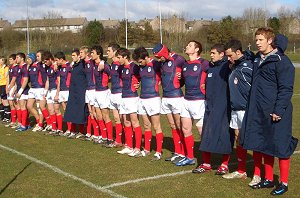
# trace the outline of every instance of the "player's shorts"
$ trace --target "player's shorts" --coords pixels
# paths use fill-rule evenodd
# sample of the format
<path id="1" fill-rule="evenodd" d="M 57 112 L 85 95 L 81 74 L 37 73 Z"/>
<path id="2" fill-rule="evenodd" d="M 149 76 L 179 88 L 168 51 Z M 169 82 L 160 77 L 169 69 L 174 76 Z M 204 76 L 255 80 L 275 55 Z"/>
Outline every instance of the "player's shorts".
<path id="1" fill-rule="evenodd" d="M 26 94 L 21 94 L 20 98 L 17 100 L 28 100 L 28 94 L 24 95 Z"/>
<path id="2" fill-rule="evenodd" d="M 138 114 L 142 115 L 146 115 L 150 116 L 155 115 L 160 113 L 161 107 L 161 101 L 160 97 L 154 97 L 156 98 L 142 99 L 140 97 L 138 105 Z"/>
<path id="3" fill-rule="evenodd" d="M 44 94 L 44 88 L 30 88 L 28 92 L 28 97 L 29 99 L 44 100 L 43 96 Z"/>
<path id="4" fill-rule="evenodd" d="M 53 104 L 57 102 L 55 101 L 54 100 L 54 99 L 56 95 L 57 90 L 55 89 L 51 89 L 53 90 L 48 90 L 46 97 L 47 103 L 48 104 Z"/>
<path id="5" fill-rule="evenodd" d="M 120 114 L 126 114 L 137 113 L 138 107 L 139 98 L 137 97 L 131 97 L 129 98 L 122 98 L 120 108 Z"/>
<path id="6" fill-rule="evenodd" d="M 95 101 L 95 89 L 90 89 L 92 90 L 86 90 L 85 97 L 85 102 L 93 106 Z"/>
<path id="7" fill-rule="evenodd" d="M 59 94 L 59 103 L 66 102 L 68 101 L 69 93 L 69 91 L 60 91 Z"/>
<path id="8" fill-rule="evenodd" d="M 111 109 L 115 109 L 120 110 L 120 107 L 122 99 L 122 93 L 114 93 L 116 94 L 111 94 L 110 97 L 110 103 L 109 108 Z"/>
<path id="9" fill-rule="evenodd" d="M 162 98 L 161 103 L 161 108 L 160 113 L 163 114 L 171 114 L 169 113 L 176 114 L 180 114 L 183 106 L 183 97 L 178 97 L 174 98 Z"/>
<path id="10" fill-rule="evenodd" d="M 205 110 L 205 100 L 185 100 L 184 98 L 183 102 L 184 106 L 183 105 L 182 111 L 180 115 L 181 117 L 186 118 L 192 118 L 196 120 L 199 120 L 197 124 L 200 125 L 204 124 L 203 123 L 203 121 Z"/>
<path id="11" fill-rule="evenodd" d="M 10 101 L 15 100 L 15 92 L 16 86 L 14 86 L 14 88 L 13 86 L 9 92 L 8 97 L 7 95 L 7 100 L 12 100 Z"/>
<path id="12" fill-rule="evenodd" d="M 99 108 L 102 109 L 108 108 L 110 104 L 110 91 L 108 88 L 107 90 L 101 91 L 95 91 L 95 97 L 94 106 Z"/>
<path id="13" fill-rule="evenodd" d="M 230 128 L 235 129 L 240 129 L 242 128 L 242 124 L 245 112 L 244 110 L 239 110 L 241 111 L 231 111 L 231 117 L 230 124 Z"/>
<path id="14" fill-rule="evenodd" d="M 6 89 L 6 85 L 1 85 L 0 88 L 0 95 L 1 99 L 6 100 L 7 98 Z"/>

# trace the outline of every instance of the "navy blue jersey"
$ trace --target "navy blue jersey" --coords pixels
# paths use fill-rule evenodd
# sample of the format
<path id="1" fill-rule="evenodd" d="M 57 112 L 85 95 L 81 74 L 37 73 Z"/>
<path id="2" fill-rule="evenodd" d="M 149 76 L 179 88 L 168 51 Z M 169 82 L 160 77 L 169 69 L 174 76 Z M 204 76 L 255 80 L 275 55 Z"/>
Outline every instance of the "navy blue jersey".
<path id="1" fill-rule="evenodd" d="M 181 56 L 174 53 L 172 53 L 169 59 L 163 63 L 162 62 L 161 69 L 161 78 L 163 93 L 163 97 L 171 98 L 174 97 L 182 97 L 183 93 L 181 89 L 181 83 L 179 79 L 177 77 L 176 73 L 179 72 L 181 73 L 182 69 L 182 67 L 185 63 L 185 59 Z"/>
<path id="2" fill-rule="evenodd" d="M 86 79 L 88 84 L 87 85 L 87 90 L 95 89 L 95 78 L 94 74 L 95 68 L 95 64 L 93 60 L 91 59 L 85 61 L 85 65 L 84 70 L 86 75 Z"/>
<path id="3" fill-rule="evenodd" d="M 27 64 L 25 63 L 21 64 L 23 65 L 19 65 L 17 78 L 16 81 L 17 87 L 17 91 L 21 88 L 24 81 L 24 78 L 28 78 L 29 77 L 28 72 Z M 26 86 L 24 89 L 23 94 L 27 94 L 29 89 L 28 82 Z"/>
<path id="4" fill-rule="evenodd" d="M 39 67 L 38 62 L 36 62 L 30 65 L 28 70 L 29 80 L 30 83 L 32 88 L 44 88 L 45 86 L 42 75 L 41 67 Z"/>
<path id="5" fill-rule="evenodd" d="M 185 94 L 184 98 L 187 100 L 205 100 L 205 89 L 201 86 L 205 85 L 206 73 L 209 66 L 209 62 L 199 57 L 199 58 L 193 61 L 189 61 L 184 64 L 182 68 L 182 76 L 184 80 L 185 86 Z"/>
<path id="6" fill-rule="evenodd" d="M 159 86 L 161 79 L 160 66 L 159 62 L 158 62 L 153 59 L 151 59 L 151 61 L 145 66 L 140 66 L 140 72 L 139 72 L 141 80 L 141 89 L 140 98 L 148 98 L 159 97 Z"/>
<path id="7" fill-rule="evenodd" d="M 42 79 L 42 80 L 45 85 L 47 78 L 47 76 L 46 65 L 42 63 L 38 63 L 38 65 L 40 68 Z"/>
<path id="8" fill-rule="evenodd" d="M 137 89 L 133 85 L 138 83 L 140 79 L 139 72 L 139 68 L 135 63 L 131 61 L 128 65 L 124 65 L 122 72 L 122 79 L 123 83 L 122 94 L 122 98 L 137 97 L 138 97 Z"/>
<path id="9" fill-rule="evenodd" d="M 17 77 L 18 73 L 18 68 L 19 68 L 17 64 L 15 65 L 10 66 L 9 71 L 9 83 L 10 83 L 13 77 Z"/>
<path id="10" fill-rule="evenodd" d="M 60 91 L 65 91 L 69 90 L 71 75 L 72 68 L 69 62 L 66 62 L 66 63 L 62 65 L 59 69 L 58 73 L 60 77 Z"/>
<path id="11" fill-rule="evenodd" d="M 53 65 L 49 67 L 47 67 L 47 76 L 49 80 L 49 90 L 54 89 L 58 88 L 57 87 L 57 76 L 58 76 L 56 71 Z"/>
<path id="12" fill-rule="evenodd" d="M 123 67 L 119 62 L 113 62 L 111 65 L 110 71 L 111 81 L 111 93 L 114 94 L 118 93 L 122 93 L 122 89 L 123 85 L 121 76 Z"/>
<path id="13" fill-rule="evenodd" d="M 96 91 L 103 91 L 108 89 L 108 85 L 110 73 L 110 68 L 109 64 L 105 62 L 104 65 L 104 69 L 100 71 L 97 70 L 99 69 L 95 69 L 98 68 L 99 64 L 96 63 L 95 66 L 96 66 L 94 71 L 94 76 L 96 84 Z"/>

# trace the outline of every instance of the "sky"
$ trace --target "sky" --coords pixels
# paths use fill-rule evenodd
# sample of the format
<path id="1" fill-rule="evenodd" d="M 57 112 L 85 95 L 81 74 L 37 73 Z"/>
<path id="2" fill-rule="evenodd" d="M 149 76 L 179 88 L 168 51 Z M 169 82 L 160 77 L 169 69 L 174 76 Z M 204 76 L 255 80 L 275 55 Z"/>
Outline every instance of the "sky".
<path id="1" fill-rule="evenodd" d="M 169 16 L 175 14 L 179 16 L 184 16 L 187 20 L 199 19 L 203 18 L 208 20 L 212 19 L 217 20 L 229 15 L 236 17 L 242 16 L 244 10 L 251 7 L 256 8 L 262 8 L 267 10 L 272 16 L 276 16 L 277 10 L 283 6 L 286 8 L 293 10 L 300 7 L 300 0 L 240 0 L 236 1 L 230 0 L 150 0 L 126 0 L 127 4 L 127 13 L 129 21 L 138 21 L 139 19 L 150 18 L 148 19 L 154 18 L 159 15 L 159 3 L 162 15 Z M 27 17 L 27 1 L 28 1 L 29 14 L 29 18 L 41 18 L 45 17 L 50 13 L 54 13 L 55 16 L 63 16 L 64 18 L 77 17 L 87 17 L 88 20 L 101 19 L 124 19 L 125 17 L 124 5 L 125 0 L 88 0 L 82 1 L 69 0 L 0 0 L 0 18 L 7 20 L 13 24 L 15 20 L 26 19 Z"/>

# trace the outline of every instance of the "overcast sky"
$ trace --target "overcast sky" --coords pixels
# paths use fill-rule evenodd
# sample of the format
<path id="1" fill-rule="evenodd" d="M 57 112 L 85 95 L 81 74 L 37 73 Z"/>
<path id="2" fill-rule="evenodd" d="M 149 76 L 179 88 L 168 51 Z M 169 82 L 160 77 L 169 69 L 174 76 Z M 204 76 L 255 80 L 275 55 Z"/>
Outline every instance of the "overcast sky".
<path id="1" fill-rule="evenodd" d="M 245 8 L 253 7 L 257 8 L 260 7 L 264 9 L 266 3 L 266 9 L 270 12 L 272 16 L 276 16 L 277 9 L 283 6 L 292 10 L 294 10 L 298 7 L 300 7 L 300 0 L 241 0 L 237 1 L 229 0 L 127 0 L 127 5 L 128 19 L 131 21 L 146 18 L 153 18 L 159 15 L 159 1 L 161 9 L 163 15 L 177 14 L 185 17 L 188 19 L 212 19 L 218 20 L 224 17 L 230 15 L 234 17 L 241 16 Z M 73 0 L 29 0 L 29 18 L 41 18 L 46 16 L 48 12 L 56 13 L 65 17 L 87 17 L 88 20 L 101 19 L 121 19 L 125 18 L 124 11 L 125 0 L 83 0 L 79 1 Z M 26 19 L 27 14 L 26 10 L 27 6 L 27 0 L 0 0 L 0 17 L 14 23 L 15 20 L 22 19 Z"/>

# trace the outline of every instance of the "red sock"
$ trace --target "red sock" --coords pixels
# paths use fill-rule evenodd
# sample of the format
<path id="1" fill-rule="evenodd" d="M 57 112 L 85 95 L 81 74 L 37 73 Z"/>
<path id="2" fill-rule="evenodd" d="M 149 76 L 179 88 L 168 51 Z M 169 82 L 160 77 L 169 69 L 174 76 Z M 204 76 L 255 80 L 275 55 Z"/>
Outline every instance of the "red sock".
<path id="1" fill-rule="evenodd" d="M 156 152 L 158 153 L 162 153 L 163 138 L 163 133 L 161 132 L 162 133 L 157 133 L 156 136 Z"/>
<path id="2" fill-rule="evenodd" d="M 67 122 L 67 130 L 70 131 L 71 131 L 72 123 L 71 122 Z"/>
<path id="3" fill-rule="evenodd" d="M 125 125 L 124 129 L 125 133 L 125 143 L 127 147 L 132 148 L 133 148 L 133 145 L 132 140 L 133 134 L 132 127 L 126 127 Z"/>
<path id="4" fill-rule="evenodd" d="M 45 110 L 42 110 L 42 113 L 47 123 L 47 125 L 51 125 L 52 123 L 50 118 L 49 113 L 47 109 L 43 109 Z"/>
<path id="5" fill-rule="evenodd" d="M 239 173 L 243 173 L 246 172 L 246 162 L 247 150 L 243 149 L 243 147 L 238 145 L 236 148 L 236 150 L 238 161 L 238 166 L 237 170 Z"/>
<path id="6" fill-rule="evenodd" d="M 76 131 L 76 125 L 77 124 L 73 123 L 71 125 L 71 130 L 69 130 L 73 133 L 77 132 Z"/>
<path id="7" fill-rule="evenodd" d="M 27 125 L 28 121 L 28 110 L 21 110 L 22 116 L 21 115 L 22 119 L 22 123 L 21 121 L 22 125 L 22 126 L 27 127 L 28 123 Z"/>
<path id="8" fill-rule="evenodd" d="M 52 123 L 52 130 L 56 130 L 57 129 L 56 120 L 56 114 L 52 114 L 54 115 L 50 115 L 50 116 Z"/>
<path id="9" fill-rule="evenodd" d="M 290 158 L 285 159 L 281 158 L 279 158 L 279 162 L 280 174 L 280 181 L 287 184 L 288 183 L 288 179 L 290 166 Z"/>
<path id="10" fill-rule="evenodd" d="M 254 175 L 261 177 L 261 172 L 262 158 L 262 154 L 259 152 L 253 151 L 254 168 Z"/>
<path id="11" fill-rule="evenodd" d="M 20 109 L 17 110 L 17 115 L 18 123 L 21 124 L 22 122 L 22 110 Z"/>
<path id="12" fill-rule="evenodd" d="M 11 110 L 11 122 L 14 123 L 16 122 L 17 117 L 17 113 L 16 109 L 12 109 L 14 110 Z"/>
<path id="13" fill-rule="evenodd" d="M 113 132 L 112 121 L 108 121 L 110 122 L 105 123 L 106 127 L 107 135 L 108 140 L 113 140 Z"/>
<path id="14" fill-rule="evenodd" d="M 86 132 L 87 130 L 87 134 L 91 135 L 91 128 L 92 124 L 91 117 L 89 114 L 88 118 L 87 127 Z"/>
<path id="15" fill-rule="evenodd" d="M 116 138 L 115 142 L 116 140 L 116 142 L 121 144 L 122 142 L 122 134 L 123 128 L 121 123 L 117 123 L 115 124 Z"/>
<path id="16" fill-rule="evenodd" d="M 58 130 L 62 131 L 63 127 L 63 119 L 62 114 L 58 114 L 60 115 L 56 115 Z"/>
<path id="17" fill-rule="evenodd" d="M 228 167 L 228 165 L 230 158 L 230 154 L 223 154 L 222 157 L 222 165 L 224 165 Z"/>
<path id="18" fill-rule="evenodd" d="M 99 135 L 99 127 L 96 120 L 95 119 L 91 119 L 91 123 L 93 127 L 94 135 L 94 136 L 98 137 Z"/>
<path id="19" fill-rule="evenodd" d="M 174 146 L 174 152 L 177 154 L 181 154 L 181 145 L 180 136 L 177 130 L 178 129 L 172 129 L 172 134 Z"/>
<path id="20" fill-rule="evenodd" d="M 274 161 L 274 157 L 269 155 L 263 154 L 264 159 L 265 173 L 265 178 L 268 180 L 273 181 L 273 171 Z"/>
<path id="21" fill-rule="evenodd" d="M 85 134 L 84 128 L 84 124 L 79 124 L 79 131 L 81 134 Z"/>
<path id="22" fill-rule="evenodd" d="M 140 149 L 141 145 L 142 137 L 142 130 L 140 126 L 135 128 L 134 127 L 135 140 L 135 144 L 136 144 L 135 148 Z"/>
<path id="23" fill-rule="evenodd" d="M 102 139 L 106 140 L 107 138 L 106 129 L 105 125 L 104 120 L 98 120 L 98 124 L 101 132 Z"/>
<path id="24" fill-rule="evenodd" d="M 185 137 L 185 142 L 187 153 L 187 158 L 192 159 L 194 159 L 194 149 L 193 151 L 194 147 L 194 140 L 193 135 L 189 135 L 191 136 Z"/>
<path id="25" fill-rule="evenodd" d="M 178 129 L 177 130 L 178 135 L 179 133 L 180 139 L 180 149 L 181 153 L 178 153 L 184 156 L 188 155 L 187 154 L 187 149 L 186 144 L 185 140 L 186 141 L 183 133 L 182 130 Z"/>
<path id="26" fill-rule="evenodd" d="M 40 118 L 36 119 L 36 124 L 40 125 L 39 124 L 39 119 Z"/>
<path id="27" fill-rule="evenodd" d="M 202 153 L 202 157 L 203 163 L 208 164 L 210 165 L 211 161 L 211 154 L 212 153 L 203 151 Z"/>
<path id="28" fill-rule="evenodd" d="M 145 143 L 144 149 L 148 151 L 150 151 L 151 147 L 152 133 L 152 131 L 145 131 L 144 134 L 144 145 Z"/>

